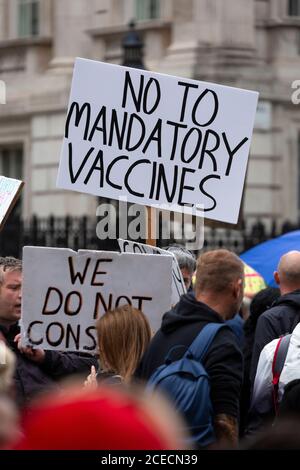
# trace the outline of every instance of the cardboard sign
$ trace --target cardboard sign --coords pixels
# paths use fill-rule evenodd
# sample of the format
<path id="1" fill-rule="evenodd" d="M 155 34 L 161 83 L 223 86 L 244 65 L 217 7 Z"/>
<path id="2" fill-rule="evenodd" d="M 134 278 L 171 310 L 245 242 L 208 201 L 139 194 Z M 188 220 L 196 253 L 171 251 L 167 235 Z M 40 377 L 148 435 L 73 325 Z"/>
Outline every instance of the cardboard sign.
<path id="1" fill-rule="evenodd" d="M 22 319 L 21 324 L 22 344 L 29 344 L 38 348 L 66 351 L 96 352 L 96 339 L 95 320 L 106 311 L 128 303 L 142 310 L 148 318 L 154 332 L 160 327 L 162 315 L 171 307 L 171 269 L 172 261 L 170 256 L 155 256 L 110 252 L 84 251 L 77 253 L 69 249 L 34 247 L 24 247 L 23 255 Z"/>
<path id="2" fill-rule="evenodd" d="M 172 210 L 201 216 L 225 222 L 236 223 L 238 218 L 258 96 L 256 92 L 171 76 L 83 59 L 76 59 L 57 181 L 58 187 L 115 199 L 125 198 L 130 202 L 156 207 L 162 204 Z"/>
<path id="3" fill-rule="evenodd" d="M 13 208 L 20 194 L 20 192 L 24 184 L 22 181 L 2 176 L 0 176 L 0 230 L 2 229 L 9 214 Z"/>
<path id="4" fill-rule="evenodd" d="M 166 250 L 160 248 L 145 244 L 130 241 L 121 239 L 118 239 L 119 246 L 121 252 L 128 253 L 160 255 L 165 255 L 172 256 L 172 295 L 171 300 L 172 306 L 177 304 L 180 298 L 180 296 L 186 293 L 186 288 L 183 280 L 181 271 L 178 264 L 177 260 L 174 254 Z"/>

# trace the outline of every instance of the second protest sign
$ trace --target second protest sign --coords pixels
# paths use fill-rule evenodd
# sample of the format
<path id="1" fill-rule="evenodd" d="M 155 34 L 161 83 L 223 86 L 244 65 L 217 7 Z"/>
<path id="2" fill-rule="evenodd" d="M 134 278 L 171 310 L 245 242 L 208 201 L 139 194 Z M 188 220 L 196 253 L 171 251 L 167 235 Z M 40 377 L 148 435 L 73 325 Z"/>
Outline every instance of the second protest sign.
<path id="1" fill-rule="evenodd" d="M 128 303 L 142 310 L 148 318 L 154 332 L 160 327 L 162 315 L 171 307 L 171 272 L 172 258 L 168 256 L 137 255 L 124 253 L 88 251 L 77 253 L 68 249 L 36 247 L 25 247 L 23 251 L 23 266 L 22 321 L 21 329 L 22 337 L 22 344 L 45 349 L 53 349 L 67 351 L 96 352 L 96 343 L 95 320 L 106 311 Z"/>

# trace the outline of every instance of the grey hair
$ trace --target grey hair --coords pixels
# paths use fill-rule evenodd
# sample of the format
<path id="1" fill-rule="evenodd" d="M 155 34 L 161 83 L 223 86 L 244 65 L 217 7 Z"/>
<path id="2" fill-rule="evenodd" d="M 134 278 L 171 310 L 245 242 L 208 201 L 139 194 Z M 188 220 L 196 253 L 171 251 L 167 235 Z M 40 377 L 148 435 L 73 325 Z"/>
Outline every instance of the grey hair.
<path id="1" fill-rule="evenodd" d="M 20 271 L 21 273 L 22 269 L 22 261 L 19 259 L 12 257 L 0 257 L 0 286 L 3 284 L 4 280 L 4 272 Z"/>
<path id="2" fill-rule="evenodd" d="M 174 245 L 164 248 L 168 251 L 169 251 L 174 254 L 177 260 L 180 269 L 187 269 L 190 274 L 194 273 L 196 269 L 196 259 L 194 255 L 188 250 L 185 248 L 178 245 Z"/>

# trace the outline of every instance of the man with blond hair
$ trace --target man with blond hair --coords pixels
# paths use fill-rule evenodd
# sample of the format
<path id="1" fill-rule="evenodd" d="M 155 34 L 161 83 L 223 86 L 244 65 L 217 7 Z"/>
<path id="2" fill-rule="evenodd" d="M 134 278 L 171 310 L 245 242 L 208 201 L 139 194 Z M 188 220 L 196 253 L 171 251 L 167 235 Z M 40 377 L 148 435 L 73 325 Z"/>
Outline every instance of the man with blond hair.
<path id="1" fill-rule="evenodd" d="M 281 256 L 277 269 L 274 273 L 274 278 L 280 290 L 281 296 L 273 303 L 272 307 L 262 314 L 259 319 L 257 324 L 254 343 L 251 366 L 251 381 L 253 385 L 256 373 L 257 366 L 260 354 L 265 345 L 277 338 L 281 336 L 292 332 L 300 320 L 300 251 L 291 251 Z"/>
<path id="2" fill-rule="evenodd" d="M 19 341 L 20 337 L 20 332 L 19 321 L 21 317 L 22 262 L 14 257 L 0 257 L 0 331 L 8 346 L 16 355 L 17 360 L 14 381 L 18 405 L 22 407 L 32 398 L 38 393 L 46 391 L 50 388 L 56 387 L 56 381 L 64 376 L 80 372 L 86 374 L 89 372 L 91 366 L 97 364 L 96 359 L 90 356 L 81 356 L 76 354 L 64 353 L 57 351 L 45 351 L 42 349 L 33 349 L 29 347 L 22 348 Z"/>
<path id="3" fill-rule="evenodd" d="M 154 337 L 144 355 L 135 376 L 147 380 L 157 368 L 163 364 L 166 356 L 173 347 L 180 345 L 184 346 L 178 359 L 182 356 L 204 327 L 210 323 L 224 323 L 235 315 L 240 308 L 243 297 L 243 280 L 244 274 L 242 262 L 235 254 L 227 250 L 214 250 L 200 256 L 197 263 L 195 293 L 188 293 L 182 296 L 178 304 L 163 316 L 161 328 Z M 238 433 L 239 399 L 242 381 L 243 367 L 242 355 L 235 338 L 234 334 L 229 327 L 224 326 L 218 330 L 202 362 L 210 378 L 210 393 L 214 414 L 214 430 L 218 443 L 224 447 L 237 445 Z"/>

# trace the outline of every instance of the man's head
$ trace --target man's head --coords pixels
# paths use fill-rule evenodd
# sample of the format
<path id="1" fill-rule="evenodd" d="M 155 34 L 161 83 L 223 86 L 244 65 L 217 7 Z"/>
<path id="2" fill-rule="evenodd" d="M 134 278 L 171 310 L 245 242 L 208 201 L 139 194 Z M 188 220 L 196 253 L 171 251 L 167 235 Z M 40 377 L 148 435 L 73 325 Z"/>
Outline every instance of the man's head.
<path id="1" fill-rule="evenodd" d="M 0 324 L 7 326 L 10 326 L 19 320 L 21 315 L 21 298 L 22 276 L 22 262 L 16 258 L 10 257 L 0 257 Z"/>
<path id="2" fill-rule="evenodd" d="M 207 252 L 199 257 L 197 263 L 195 296 L 198 301 L 202 301 L 218 312 L 225 320 L 232 318 L 239 310 L 243 299 L 244 271 L 243 263 L 238 256 L 227 250 L 221 249 Z"/>
<path id="3" fill-rule="evenodd" d="M 290 251 L 282 256 L 280 259 L 277 270 L 274 274 L 274 278 L 280 289 L 282 295 L 293 291 L 300 288 L 300 251 Z"/>
<path id="4" fill-rule="evenodd" d="M 172 245 L 174 246 L 167 247 L 166 250 L 174 254 L 177 260 L 187 291 L 190 287 L 192 282 L 192 278 L 196 268 L 196 260 L 193 254 L 188 250 L 178 245 Z"/>

